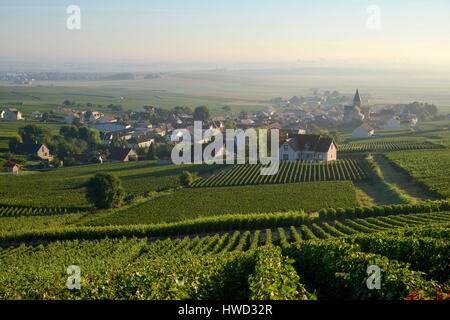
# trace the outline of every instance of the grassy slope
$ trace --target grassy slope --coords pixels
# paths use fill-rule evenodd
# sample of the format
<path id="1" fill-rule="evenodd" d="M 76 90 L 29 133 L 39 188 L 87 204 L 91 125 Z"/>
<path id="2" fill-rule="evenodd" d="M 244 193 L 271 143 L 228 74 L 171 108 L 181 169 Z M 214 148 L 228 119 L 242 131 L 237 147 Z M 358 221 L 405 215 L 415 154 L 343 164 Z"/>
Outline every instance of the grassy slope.
<path id="1" fill-rule="evenodd" d="M 198 189 L 194 188 L 184 189 L 154 199 L 125 210 L 121 210 L 106 217 L 98 219 L 94 224 L 126 224 L 172 222 L 206 216 L 231 213 L 256 213 L 298 210 L 302 209 L 308 211 L 318 210 L 324 207 L 345 207 L 357 205 L 355 190 L 352 183 L 348 181 L 340 181 L 338 182 L 317 182 L 294 184 L 249 186 L 237 187 L 207 188 Z"/>
<path id="2" fill-rule="evenodd" d="M 87 206 L 88 204 L 84 196 L 83 184 L 91 177 L 99 172 L 109 172 L 121 178 L 126 191 L 136 196 L 142 196 L 144 192 L 157 190 L 161 188 L 171 188 L 179 185 L 179 174 L 185 170 L 194 171 L 199 173 L 212 170 L 213 166 L 205 166 L 193 165 L 189 166 L 167 165 L 159 165 L 154 161 L 141 161 L 126 163 L 107 163 L 63 168 L 46 172 L 35 172 L 18 176 L 10 175 L 1 175 L 0 184 L 0 204 L 11 204 L 28 206 L 71 207 Z"/>
<path id="3" fill-rule="evenodd" d="M 447 198 L 450 197 L 450 152 L 449 148 L 444 150 L 413 151 L 386 153 L 386 157 L 407 171 L 413 178 L 429 187 L 433 191 Z"/>

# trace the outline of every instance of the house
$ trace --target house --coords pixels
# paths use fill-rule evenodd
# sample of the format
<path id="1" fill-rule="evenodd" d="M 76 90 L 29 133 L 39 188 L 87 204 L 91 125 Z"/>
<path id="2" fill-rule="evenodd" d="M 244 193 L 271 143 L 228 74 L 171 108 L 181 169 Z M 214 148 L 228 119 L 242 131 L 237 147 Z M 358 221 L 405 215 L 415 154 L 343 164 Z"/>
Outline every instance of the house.
<path id="1" fill-rule="evenodd" d="M 117 119 L 111 116 L 107 115 L 103 115 L 96 119 L 96 122 L 100 124 L 111 123 L 116 123 L 117 121 Z"/>
<path id="2" fill-rule="evenodd" d="M 2 114 L 3 114 L 2 118 L 6 120 L 16 121 L 19 120 L 23 120 L 22 113 L 16 109 L 8 108 L 7 109 L 3 110 Z"/>
<path id="3" fill-rule="evenodd" d="M 373 136 L 374 134 L 374 128 L 373 128 L 369 125 L 367 123 L 363 123 L 362 125 L 354 130 L 353 130 L 352 134 L 352 138 L 355 139 L 368 138 Z"/>
<path id="4" fill-rule="evenodd" d="M 112 149 L 108 158 L 108 160 L 115 162 L 123 162 L 134 161 L 138 159 L 138 156 L 135 151 L 130 148 L 115 148 L 113 149 Z"/>
<path id="5" fill-rule="evenodd" d="M 114 136 L 113 133 L 109 132 L 101 132 L 100 135 L 101 143 L 104 145 L 109 145 L 113 139 Z"/>
<path id="6" fill-rule="evenodd" d="M 43 160 L 52 161 L 53 160 L 53 156 L 51 154 L 49 149 L 43 144 L 22 144 L 24 143 L 17 145 L 17 153 L 21 154 L 25 154 L 33 157 L 39 159 Z"/>
<path id="7" fill-rule="evenodd" d="M 17 164 L 10 161 L 6 161 L 3 167 L 5 172 L 9 172 L 11 173 L 18 174 L 20 169 L 20 166 Z"/>
<path id="8" fill-rule="evenodd" d="M 166 130 L 165 130 L 160 127 L 153 127 L 148 130 L 151 133 L 156 134 L 162 137 L 166 136 Z"/>
<path id="9" fill-rule="evenodd" d="M 122 131 L 126 129 L 132 127 L 130 126 L 125 126 L 120 124 L 114 123 L 100 123 L 98 124 L 91 124 L 90 127 L 99 131 L 104 132 L 115 132 Z"/>
<path id="10" fill-rule="evenodd" d="M 154 139 L 152 139 L 146 136 L 141 136 L 139 137 L 133 137 L 127 141 L 128 145 L 128 147 L 133 149 L 136 150 L 140 148 L 146 148 L 150 147 L 151 144 L 154 143 Z"/>
<path id="11" fill-rule="evenodd" d="M 417 116 L 409 116 L 407 120 L 408 122 L 411 127 L 415 127 L 418 123 L 418 119 Z"/>
<path id="12" fill-rule="evenodd" d="M 42 119 L 43 115 L 42 113 L 38 111 L 33 111 L 35 112 L 32 112 L 31 116 L 33 117 L 31 118 L 38 119 Z"/>
<path id="13" fill-rule="evenodd" d="M 66 123 L 69 124 L 73 124 L 74 120 L 76 119 L 80 121 L 81 123 L 85 122 L 82 120 L 84 120 L 83 113 L 81 112 L 69 112 L 64 118 Z"/>
<path id="14" fill-rule="evenodd" d="M 400 120 L 396 117 L 393 117 L 387 121 L 381 128 L 386 130 L 393 129 L 397 129 L 401 128 Z"/>
<path id="15" fill-rule="evenodd" d="M 104 115 L 100 112 L 96 111 L 92 111 L 88 110 L 90 111 L 86 111 L 83 116 L 84 116 L 84 120 L 87 122 L 92 123 L 97 122 L 95 121 L 103 116 Z"/>
<path id="16" fill-rule="evenodd" d="M 331 161 L 336 160 L 337 154 L 337 146 L 333 138 L 325 137 L 318 135 L 304 135 L 296 135 L 290 138 L 287 138 L 285 142 L 281 144 L 279 151 L 280 160 L 286 161 L 287 160 L 291 161 L 296 160 L 310 160 Z"/>

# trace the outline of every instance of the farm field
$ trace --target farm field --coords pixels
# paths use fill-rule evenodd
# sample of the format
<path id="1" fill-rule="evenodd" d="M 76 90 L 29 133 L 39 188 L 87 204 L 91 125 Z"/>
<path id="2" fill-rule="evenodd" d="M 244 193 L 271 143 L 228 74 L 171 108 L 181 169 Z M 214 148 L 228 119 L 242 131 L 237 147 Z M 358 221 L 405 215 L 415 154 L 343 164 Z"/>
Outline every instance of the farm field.
<path id="1" fill-rule="evenodd" d="M 357 181 L 362 181 L 367 179 L 367 174 L 361 166 L 358 160 L 351 159 L 344 159 L 328 163 L 324 163 L 305 161 L 285 161 L 281 162 L 278 172 L 273 175 L 269 175 L 265 176 L 260 174 L 261 165 L 253 165 L 249 164 L 243 165 L 235 165 L 232 169 L 223 171 L 204 179 L 194 182 L 193 187 L 213 187 L 264 184 L 273 184 L 320 181 L 350 180 Z"/>
<path id="2" fill-rule="evenodd" d="M 276 297 L 283 299 L 336 299 L 336 293 L 339 299 L 368 299 L 395 300 L 435 294 L 437 282 L 443 284 L 448 280 L 448 225 L 450 218 L 448 213 L 441 212 L 366 219 L 347 220 L 319 225 L 226 233 L 204 237 L 169 239 L 149 243 L 146 238 L 59 241 L 41 245 L 24 245 L 0 248 L 0 299 L 7 299 L 228 299 L 272 299 Z M 360 283 L 367 277 L 366 268 L 368 264 L 377 264 L 385 275 L 382 290 L 361 289 Z M 67 267 L 74 264 L 80 266 L 82 274 L 81 290 L 74 292 L 66 289 Z M 352 276 L 343 279 L 337 276 L 344 273 Z M 289 280 L 281 285 L 281 279 L 284 275 Z M 264 288 L 271 287 L 270 295 Z M 346 290 L 335 290 L 344 286 Z"/>
<path id="3" fill-rule="evenodd" d="M 85 217 L 85 213 L 71 213 L 69 214 L 59 214 L 48 216 L 49 215 L 39 216 L 18 216 L 6 217 L 4 216 L 0 217 L 0 235 L 12 233 L 28 232 L 33 231 L 69 227 L 67 226 L 72 226 L 80 221 Z"/>
<path id="4" fill-rule="evenodd" d="M 421 142 L 413 141 L 407 141 L 396 139 L 388 139 L 366 140 L 359 142 L 354 142 L 347 144 L 339 145 L 338 152 L 344 153 L 355 152 L 370 152 L 391 151 L 404 150 L 427 149 L 431 149 L 440 148 L 441 146 L 428 141 Z"/>
<path id="5" fill-rule="evenodd" d="M 233 187 L 213 188 L 188 188 L 164 195 L 159 196 L 136 206 L 115 212 L 104 218 L 96 220 L 94 224 L 136 224 L 172 222 L 214 215 L 238 213 L 259 213 L 298 210 L 312 211 L 327 207 L 349 207 L 357 204 L 354 186 L 350 181 L 334 181 L 330 182 L 313 182 L 297 184 L 267 185 Z"/>
<path id="6" fill-rule="evenodd" d="M 425 185 L 431 191 L 445 198 L 450 198 L 450 150 L 446 149 L 444 150 L 415 151 L 387 153 L 386 157 L 392 162 L 400 168 L 404 170 L 416 181 Z"/>
<path id="7" fill-rule="evenodd" d="M 142 83 L 140 87 L 135 85 L 140 82 L 130 81 L 95 81 L 87 82 L 63 81 L 52 83 L 41 81 L 41 85 L 28 87 L 14 86 L 0 86 L 0 106 L 7 105 L 20 104 L 18 108 L 28 116 L 34 111 L 43 112 L 53 110 L 55 111 L 57 106 L 67 99 L 82 104 L 92 103 L 99 112 L 114 113 L 106 107 L 111 104 L 122 105 L 125 110 L 132 110 L 147 105 L 153 105 L 164 108 L 172 108 L 178 105 L 188 106 L 192 108 L 202 105 L 208 105 L 213 113 L 217 115 L 223 114 L 222 106 L 229 105 L 234 112 L 238 113 L 243 109 L 254 111 L 264 110 L 268 105 L 260 102 L 255 99 L 238 99 L 215 96 L 209 96 L 203 93 L 194 94 L 184 93 L 175 93 L 160 89 L 154 88 L 155 80 L 149 80 Z"/>
<path id="8" fill-rule="evenodd" d="M 184 171 L 190 171 L 200 173 L 210 172 L 216 168 L 214 166 L 192 165 L 181 166 L 175 165 L 160 165 L 153 161 L 141 161 L 125 163 L 108 163 L 69 167 L 57 169 L 45 172 L 33 172 L 29 174 L 16 175 L 0 175 L 0 205 L 13 205 L 31 207 L 58 207 L 75 208 L 80 207 L 85 209 L 90 206 L 85 198 L 84 183 L 95 174 L 101 172 L 108 172 L 121 178 L 126 192 L 134 196 L 143 196 L 145 192 L 150 192 L 167 188 L 173 188 L 179 186 L 179 175 Z M 28 190 L 24 194 L 23 190 Z"/>

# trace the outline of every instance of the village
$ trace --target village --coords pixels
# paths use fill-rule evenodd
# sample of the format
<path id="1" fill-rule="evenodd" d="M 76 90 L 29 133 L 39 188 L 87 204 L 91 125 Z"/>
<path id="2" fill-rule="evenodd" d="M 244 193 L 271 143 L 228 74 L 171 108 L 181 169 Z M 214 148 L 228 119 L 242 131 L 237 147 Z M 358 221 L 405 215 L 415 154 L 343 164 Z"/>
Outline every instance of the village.
<path id="1" fill-rule="evenodd" d="M 37 123 L 57 122 L 66 127 L 75 126 L 88 128 L 97 136 L 95 146 L 81 150 L 71 150 L 62 154 L 54 155 L 56 147 L 37 141 L 16 141 L 14 148 L 10 146 L 10 152 L 22 155 L 41 162 L 39 168 L 94 163 L 101 163 L 105 161 L 124 162 L 141 160 L 158 159 L 160 163 L 170 163 L 170 153 L 175 144 L 180 141 L 179 129 L 184 129 L 194 134 L 194 121 L 203 121 L 203 133 L 209 130 L 209 138 L 202 137 L 191 143 L 204 145 L 210 142 L 214 134 L 225 133 L 225 129 L 279 129 L 281 139 L 279 153 L 279 160 L 301 160 L 332 161 L 337 159 L 337 150 L 340 138 L 339 132 L 351 130 L 351 139 L 365 139 L 377 136 L 376 130 L 395 130 L 407 128 L 413 131 L 419 122 L 419 118 L 426 120 L 437 115 L 434 105 L 414 103 L 407 105 L 371 105 L 368 98 L 363 98 L 357 89 L 352 99 L 335 91 L 320 92 L 316 89 L 311 97 L 293 97 L 287 100 L 277 98 L 270 101 L 272 105 L 265 110 L 252 114 L 243 111 L 238 115 L 231 113 L 221 116 L 211 116 L 208 107 L 200 106 L 193 111 L 187 107 L 175 107 L 171 111 L 151 106 L 145 106 L 133 111 L 122 112 L 116 116 L 93 110 L 77 110 L 70 107 L 75 103 L 67 100 L 50 113 L 32 112 L 30 116 Z M 7 121 L 22 121 L 26 118 L 18 108 L 8 107 L 0 111 L 0 119 Z M 18 173 L 21 165 L 9 159 L 4 165 L 5 171 Z M 228 150 L 221 150 L 220 155 L 230 154 Z M 90 108 L 95 106 L 87 104 Z"/>

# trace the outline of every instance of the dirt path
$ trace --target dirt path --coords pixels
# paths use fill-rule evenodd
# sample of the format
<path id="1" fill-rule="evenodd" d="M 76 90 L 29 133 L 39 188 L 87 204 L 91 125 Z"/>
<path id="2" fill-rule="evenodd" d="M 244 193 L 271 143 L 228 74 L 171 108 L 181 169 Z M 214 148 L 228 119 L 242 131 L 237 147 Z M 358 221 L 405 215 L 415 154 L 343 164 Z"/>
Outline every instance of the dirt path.
<path id="1" fill-rule="evenodd" d="M 420 186 L 411 181 L 411 179 L 404 173 L 396 169 L 383 155 L 378 154 L 374 155 L 374 159 L 380 167 L 382 174 L 387 183 L 392 184 L 396 186 L 404 193 L 409 196 L 418 200 L 435 199 L 435 198 L 428 194 L 427 191 Z"/>

